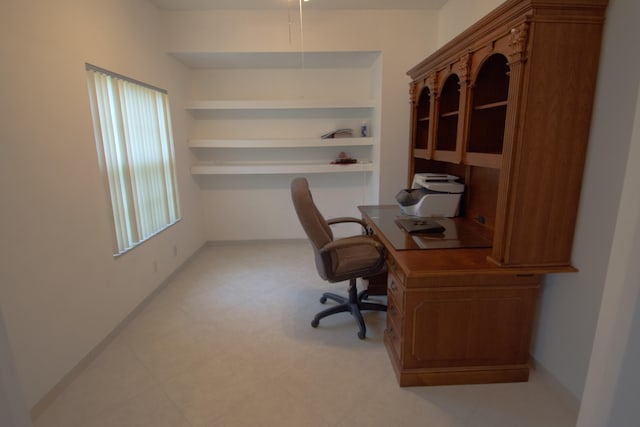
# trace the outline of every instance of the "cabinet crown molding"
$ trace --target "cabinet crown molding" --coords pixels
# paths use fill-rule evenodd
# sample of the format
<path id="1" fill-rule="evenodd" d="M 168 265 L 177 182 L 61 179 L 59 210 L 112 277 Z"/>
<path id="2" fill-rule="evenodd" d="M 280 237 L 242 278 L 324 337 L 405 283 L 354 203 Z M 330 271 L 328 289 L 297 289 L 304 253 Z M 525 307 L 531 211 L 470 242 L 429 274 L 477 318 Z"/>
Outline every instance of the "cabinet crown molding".
<path id="1" fill-rule="evenodd" d="M 610 0 L 508 0 L 441 47 L 428 57 L 409 70 L 407 74 L 414 80 L 419 78 L 435 68 L 442 69 L 457 61 L 459 58 L 451 57 L 451 52 L 459 52 L 464 49 L 475 50 L 481 49 L 497 39 L 505 36 L 511 29 L 516 28 L 530 19 L 534 22 L 569 22 L 602 23 L 604 19 L 604 12 Z"/>

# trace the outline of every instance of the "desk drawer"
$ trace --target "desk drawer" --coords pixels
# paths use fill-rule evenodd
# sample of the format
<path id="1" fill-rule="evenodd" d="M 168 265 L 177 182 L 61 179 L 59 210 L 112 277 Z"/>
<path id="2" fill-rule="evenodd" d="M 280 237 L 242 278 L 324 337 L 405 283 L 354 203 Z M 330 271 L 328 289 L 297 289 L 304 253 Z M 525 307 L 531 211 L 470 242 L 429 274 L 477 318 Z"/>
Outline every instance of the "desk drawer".
<path id="1" fill-rule="evenodd" d="M 387 324 L 388 328 L 393 323 L 395 331 L 402 332 L 402 327 L 404 315 L 397 306 L 393 298 L 389 298 L 387 302 Z"/>
<path id="2" fill-rule="evenodd" d="M 404 295 L 405 297 L 404 287 L 401 282 L 393 272 L 389 269 L 387 280 L 387 294 L 390 299 L 393 299 L 399 311 L 402 312 L 404 308 Z"/>
<path id="3" fill-rule="evenodd" d="M 403 315 L 395 304 L 395 300 L 392 298 L 388 298 L 387 307 L 387 320 L 386 333 L 399 359 L 402 357 L 403 330 L 402 326 L 403 322 Z"/>

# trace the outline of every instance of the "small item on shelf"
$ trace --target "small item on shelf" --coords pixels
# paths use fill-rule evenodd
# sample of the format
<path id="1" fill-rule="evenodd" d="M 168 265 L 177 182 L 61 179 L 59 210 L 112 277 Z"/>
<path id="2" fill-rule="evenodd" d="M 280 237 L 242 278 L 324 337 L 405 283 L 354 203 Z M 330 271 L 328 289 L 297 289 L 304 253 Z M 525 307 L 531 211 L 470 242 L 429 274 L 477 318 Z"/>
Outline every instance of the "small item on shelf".
<path id="1" fill-rule="evenodd" d="M 337 159 L 332 162 L 332 164 L 352 164 L 357 163 L 357 159 L 352 158 L 348 156 L 345 152 L 340 152 Z"/>
<path id="2" fill-rule="evenodd" d="M 361 137 L 366 137 L 368 136 L 368 132 L 367 123 L 365 122 L 364 121 L 361 125 Z"/>
<path id="3" fill-rule="evenodd" d="M 346 138 L 349 138 L 353 136 L 353 131 L 352 129 L 348 129 L 344 128 L 346 129 L 338 129 L 327 133 L 321 136 L 321 139 Z"/>

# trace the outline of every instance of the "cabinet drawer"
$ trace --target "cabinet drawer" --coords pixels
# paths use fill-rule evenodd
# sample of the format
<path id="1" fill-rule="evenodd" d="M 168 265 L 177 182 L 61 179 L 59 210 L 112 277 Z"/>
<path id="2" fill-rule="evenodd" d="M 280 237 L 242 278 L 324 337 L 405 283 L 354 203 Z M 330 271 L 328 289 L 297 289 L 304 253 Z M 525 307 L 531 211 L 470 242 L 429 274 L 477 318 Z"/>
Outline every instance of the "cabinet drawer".
<path id="1" fill-rule="evenodd" d="M 401 282 L 394 273 L 392 268 L 389 268 L 387 283 L 387 333 L 390 342 L 398 358 L 402 360 L 403 354 L 402 350 L 404 338 L 404 320 L 405 294 L 404 287 Z"/>
<path id="2" fill-rule="evenodd" d="M 402 328 L 403 320 L 404 316 L 402 312 L 400 311 L 392 298 L 389 298 L 387 305 L 387 328 L 393 326 L 394 330 L 401 334 L 402 332 Z"/>
<path id="3" fill-rule="evenodd" d="M 401 314 L 391 302 L 391 299 L 388 304 L 386 333 L 395 352 L 400 360 L 402 357 L 402 345 L 403 339 L 402 322 L 402 318 Z"/>
<path id="4" fill-rule="evenodd" d="M 387 294 L 390 300 L 392 298 L 398 310 L 398 311 L 402 312 L 404 308 L 404 288 L 402 284 L 394 274 L 389 270 L 387 281 Z"/>

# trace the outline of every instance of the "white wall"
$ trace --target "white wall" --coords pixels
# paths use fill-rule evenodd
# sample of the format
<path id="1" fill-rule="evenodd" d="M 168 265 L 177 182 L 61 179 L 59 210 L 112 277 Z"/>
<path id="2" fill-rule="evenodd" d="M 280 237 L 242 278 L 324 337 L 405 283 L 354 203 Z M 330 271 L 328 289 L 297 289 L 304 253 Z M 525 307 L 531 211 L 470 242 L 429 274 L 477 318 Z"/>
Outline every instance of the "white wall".
<path id="1" fill-rule="evenodd" d="M 187 117 L 179 106 L 183 105 L 184 68 L 165 55 L 160 40 L 157 10 L 143 1 L 115 0 L 82 0 L 36 1 L 6 0 L 0 4 L 0 142 L 0 191 L 2 202 L 0 213 L 1 240 L 0 247 L 0 301 L 27 406 L 32 407 L 133 309 L 203 243 L 197 186 L 188 174 L 189 153 L 184 145 Z M 167 89 L 171 98 L 183 220 L 176 225 L 127 254 L 116 259 L 112 255 L 112 235 L 104 192 L 99 173 L 85 77 L 85 61 Z M 179 255 L 172 255 L 175 245 Z"/>
<path id="2" fill-rule="evenodd" d="M 637 368 L 637 363 L 640 357 L 640 265 L 637 261 L 640 257 L 640 193 L 637 186 L 640 181 L 640 170 L 637 166 L 640 162 L 640 91 L 637 90 L 634 126 L 629 153 L 613 242 L 594 342 L 578 423 L 581 427 L 612 426 L 620 426 L 631 425 L 638 420 L 637 398 L 640 394 L 640 372 Z M 615 5 L 614 14 L 622 3 L 618 0 Z"/>
<path id="3" fill-rule="evenodd" d="M 634 50 L 635 40 L 640 39 L 640 29 L 636 23 L 640 13 L 640 5 L 634 0 L 611 0 L 608 7 L 588 152 L 573 253 L 573 263 L 580 271 L 575 274 L 549 276 L 541 296 L 539 323 L 533 350 L 534 357 L 555 376 L 578 400 L 583 392 L 605 281 L 609 267 L 609 261 L 632 132 L 640 73 L 640 58 L 627 53 Z"/>
<path id="4" fill-rule="evenodd" d="M 471 1 L 465 0 L 448 0 L 439 11 L 438 18 L 438 45 L 442 46 L 491 11 L 504 2 L 504 0 L 475 0 Z"/>
<path id="5" fill-rule="evenodd" d="M 0 425 L 14 427 L 28 427 L 32 426 L 31 420 L 24 399 L 21 389 L 20 383 L 17 377 L 13 353 L 10 347 L 8 337 L 6 333 L 4 317 L 0 306 Z"/>

